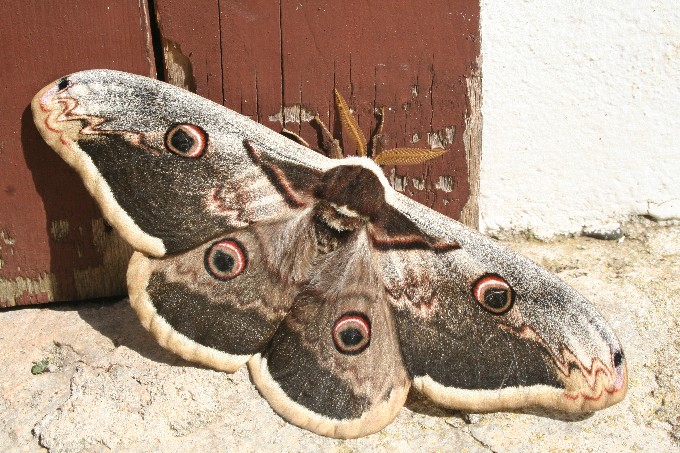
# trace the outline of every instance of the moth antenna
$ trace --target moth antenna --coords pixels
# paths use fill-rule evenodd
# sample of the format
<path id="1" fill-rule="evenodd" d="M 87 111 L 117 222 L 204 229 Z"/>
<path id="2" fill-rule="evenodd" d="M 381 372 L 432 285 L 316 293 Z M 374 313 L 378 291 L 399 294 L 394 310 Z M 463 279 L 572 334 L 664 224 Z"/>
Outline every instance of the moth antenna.
<path id="1" fill-rule="evenodd" d="M 366 139 L 359 127 L 359 125 L 356 119 L 351 113 L 348 105 L 337 89 L 334 89 L 334 93 L 336 105 L 343 127 L 343 129 L 347 130 L 355 143 L 357 147 L 357 154 L 362 157 L 367 157 L 367 146 Z"/>
<path id="2" fill-rule="evenodd" d="M 422 163 L 440 156 L 448 151 L 444 149 L 432 149 L 410 148 L 395 148 L 393 149 L 385 150 L 373 158 L 378 165 L 413 165 Z"/>

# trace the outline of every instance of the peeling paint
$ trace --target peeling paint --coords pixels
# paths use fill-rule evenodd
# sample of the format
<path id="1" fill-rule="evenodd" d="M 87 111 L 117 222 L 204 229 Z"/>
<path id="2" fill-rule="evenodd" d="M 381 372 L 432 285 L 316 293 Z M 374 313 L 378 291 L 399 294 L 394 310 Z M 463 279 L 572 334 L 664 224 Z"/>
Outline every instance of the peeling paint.
<path id="1" fill-rule="evenodd" d="M 390 173 L 389 180 L 392 187 L 399 192 L 403 192 L 406 188 L 408 184 L 407 178 L 406 176 L 398 175 L 396 174 L 396 170 L 393 168 Z"/>
<path id="2" fill-rule="evenodd" d="M 417 143 L 420 139 L 420 137 L 418 133 L 414 133 L 411 138 L 411 143 L 413 144 Z"/>
<path id="3" fill-rule="evenodd" d="M 68 236 L 70 227 L 68 220 L 55 220 L 51 222 L 50 233 L 55 241 L 60 241 L 64 239 Z"/>
<path id="4" fill-rule="evenodd" d="M 13 246 L 14 245 L 16 241 L 8 232 L 4 231 L 0 231 L 0 240 L 2 240 L 5 244 Z"/>
<path id="5" fill-rule="evenodd" d="M 292 106 L 285 107 L 284 106 L 280 112 L 268 117 L 269 121 L 278 122 L 283 125 L 287 123 L 308 123 L 314 118 L 315 114 L 300 104 L 297 104 Z"/>
<path id="6" fill-rule="evenodd" d="M 102 255 L 102 262 L 100 266 L 74 270 L 74 278 L 77 296 L 82 299 L 122 294 L 127 292 L 125 275 L 132 249 L 114 230 L 106 227 L 103 219 L 92 220 L 93 243 L 97 252 Z"/>
<path id="7" fill-rule="evenodd" d="M 193 72 L 193 66 L 190 58 L 183 53 L 179 44 L 166 38 L 162 38 L 163 51 L 164 57 L 165 75 L 166 81 L 171 84 L 183 88 L 192 92 L 196 92 L 196 84 Z"/>
<path id="8" fill-rule="evenodd" d="M 19 277 L 11 279 L 0 278 L 0 307 L 8 307 L 15 306 L 19 304 L 41 303 L 54 300 L 57 287 L 57 282 L 55 276 L 50 273 L 45 273 L 34 279 L 23 277 Z"/>
<path id="9" fill-rule="evenodd" d="M 455 126 L 451 126 L 431 132 L 427 134 L 427 141 L 431 148 L 446 148 L 453 143 L 455 136 Z"/>
<path id="10" fill-rule="evenodd" d="M 413 187 L 417 190 L 424 190 L 425 188 L 425 179 L 417 178 L 413 177 L 412 180 Z"/>
<path id="11" fill-rule="evenodd" d="M 3 244 L 9 246 L 9 250 L 10 254 L 14 255 L 14 248 L 15 240 L 10 233 L 0 229 L 0 269 L 2 269 L 4 265 L 3 252 Z M 0 306 L 2 306 L 1 302 Z"/>
<path id="12" fill-rule="evenodd" d="M 0 307 L 34 304 L 67 299 L 83 299 L 126 294 L 125 274 L 127 265 L 132 252 L 131 247 L 106 225 L 102 219 L 92 221 L 92 235 L 94 248 L 101 257 L 101 266 L 73 270 L 73 282 L 75 286 L 75 297 L 69 288 L 70 282 L 61 282 L 68 294 L 60 294 L 60 281 L 64 278 L 49 272 L 42 273 L 35 277 L 19 276 L 15 278 L 0 278 Z M 64 241 L 71 230 L 68 220 L 55 220 L 50 223 L 50 235 L 57 241 Z M 9 249 L 13 254 L 14 239 L 6 232 L 0 230 L 0 252 L 7 254 Z M 84 257 L 79 243 L 75 247 L 79 257 Z M 0 258 L 0 268 L 4 264 Z"/>
<path id="13" fill-rule="evenodd" d="M 454 183 L 455 183 L 454 178 L 450 175 L 443 175 L 439 176 L 438 180 L 435 184 L 435 188 L 443 191 L 448 193 L 453 191 Z"/>

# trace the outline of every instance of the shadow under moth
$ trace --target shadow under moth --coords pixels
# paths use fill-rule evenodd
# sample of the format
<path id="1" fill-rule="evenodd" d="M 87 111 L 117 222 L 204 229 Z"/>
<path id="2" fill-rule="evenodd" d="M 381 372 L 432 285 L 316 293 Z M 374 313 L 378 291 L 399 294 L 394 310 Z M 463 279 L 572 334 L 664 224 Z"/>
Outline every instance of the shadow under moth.
<path id="1" fill-rule="evenodd" d="M 396 418 L 412 386 L 440 406 L 474 412 L 542 408 L 584 413 L 610 406 L 625 397 L 627 374 L 622 347 L 609 325 L 584 297 L 549 272 L 482 235 L 392 190 L 379 166 L 367 157 L 327 158 L 235 112 L 189 92 L 150 78 L 108 70 L 91 70 L 61 78 L 38 92 L 32 103 L 34 120 L 42 136 L 81 177 L 108 221 L 135 250 L 127 274 L 130 301 L 143 324 L 163 346 L 186 359 L 231 373 L 247 363 L 254 383 L 276 412 L 291 423 L 323 435 L 341 438 L 360 437 L 380 430 Z"/>

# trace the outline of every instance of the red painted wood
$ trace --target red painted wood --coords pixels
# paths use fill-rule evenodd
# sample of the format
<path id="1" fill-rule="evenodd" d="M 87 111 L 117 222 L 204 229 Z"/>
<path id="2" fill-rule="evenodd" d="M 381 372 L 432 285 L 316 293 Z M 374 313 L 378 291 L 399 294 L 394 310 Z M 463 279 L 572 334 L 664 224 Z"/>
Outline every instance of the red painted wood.
<path id="1" fill-rule="evenodd" d="M 427 146 L 425 135 L 453 126 L 456 135 L 445 156 L 420 167 L 385 168 L 386 174 L 408 195 L 456 218 L 469 197 L 468 169 L 463 138 L 470 115 L 466 80 L 478 71 L 479 39 L 479 0 L 367 2 L 315 2 L 223 0 L 154 0 L 168 77 L 185 70 L 186 84 L 200 94 L 239 111 L 278 131 L 283 123 L 313 143 L 317 132 L 294 112 L 319 113 L 339 138 L 341 133 L 333 106 L 332 88 L 337 86 L 357 114 L 362 130 L 368 136 L 375 123 L 374 108 L 386 107 L 385 146 Z M 155 73 L 145 2 L 116 1 L 103 3 L 78 0 L 47 0 L 27 5 L 17 2 L 6 5 L 0 18 L 0 41 L 7 58 L 0 78 L 4 108 L 0 116 L 0 160 L 0 288 L 22 281 L 45 286 L 45 280 L 53 279 L 50 292 L 31 289 L 10 298 L 0 290 L 0 305 L 80 298 L 79 281 L 85 271 L 106 269 L 100 244 L 94 245 L 93 221 L 101 216 L 76 175 L 39 139 L 28 110 L 30 99 L 40 87 L 66 73 L 98 67 L 114 68 L 147 75 Z M 354 152 L 347 134 L 343 141 L 347 151 Z M 101 295 L 112 293 L 108 284 Z M 67 223 L 68 231 L 57 231 Z"/>
<path id="2" fill-rule="evenodd" d="M 191 50 L 220 47 L 221 53 L 209 61 L 205 51 L 191 56 L 196 81 L 220 71 L 223 76 L 223 103 L 276 130 L 281 130 L 281 107 L 299 107 L 310 113 L 319 113 L 337 136 L 341 136 L 333 105 L 332 87 L 338 88 L 358 115 L 362 130 L 368 136 L 375 124 L 374 109 L 381 106 L 386 108 L 385 143 L 387 147 L 428 147 L 427 134 L 454 127 L 455 135 L 446 155 L 425 165 L 385 169 L 387 176 L 406 184 L 404 192 L 415 199 L 458 219 L 463 205 L 468 201 L 470 190 L 464 143 L 465 122 L 469 113 L 466 80 L 476 71 L 479 52 L 479 0 L 432 0 L 417 2 L 405 0 L 386 2 L 345 1 L 297 2 L 291 1 L 271 2 L 262 0 L 204 1 L 201 7 L 189 11 L 182 0 L 156 0 L 162 34 Z M 301 123 L 290 115 L 285 119 L 286 127 L 301 134 L 310 143 L 316 142 L 316 131 L 305 121 Z M 203 88 L 197 81 L 197 92 L 216 100 L 213 89 Z M 343 146 L 351 153 L 355 150 L 346 134 Z M 213 14 L 217 8 L 220 13 L 217 34 Z M 200 39 L 195 35 L 201 24 L 207 24 L 199 31 Z M 182 16 L 182 21 L 171 19 Z"/>
<path id="3" fill-rule="evenodd" d="M 196 87 L 187 87 L 207 98 L 219 103 L 223 104 L 223 81 L 221 55 L 220 32 L 220 3 L 227 3 L 214 0 L 188 1 L 184 0 L 155 0 L 154 3 L 158 28 L 165 46 L 176 44 L 183 55 L 189 58 L 192 67 L 190 76 Z"/>
<path id="4" fill-rule="evenodd" d="M 29 104 L 34 94 L 45 85 L 63 75 L 83 69 L 112 68 L 148 75 L 155 75 L 152 51 L 149 47 L 149 29 L 144 10 L 145 5 L 125 0 L 98 2 L 79 0 L 43 0 L 39 2 L 5 2 L 0 15 L 0 41 L 3 45 L 4 62 L 0 77 L 0 183 L 0 306 L 79 298 L 76 273 L 102 267 L 103 255 L 93 242 L 93 221 L 102 216 L 76 174 L 43 142 L 33 124 Z M 33 284 L 43 290 L 27 290 L 18 295 L 6 288 Z M 53 291 L 44 291 L 51 278 Z M 122 280 L 121 276 L 110 276 L 114 279 Z M 62 228 L 68 223 L 68 233 Z"/>
<path id="5" fill-rule="evenodd" d="M 457 219 L 469 195 L 465 149 L 463 143 L 467 102 L 466 78 L 472 75 L 479 52 L 479 3 L 470 0 L 447 1 L 440 0 L 418 1 L 401 0 L 389 2 L 367 2 L 363 1 L 325 2 L 321 5 L 295 2 L 282 2 L 284 94 L 284 105 L 302 104 L 312 111 L 329 112 L 325 117 L 339 128 L 334 118 L 332 91 L 334 86 L 341 92 L 355 111 L 364 134 L 368 137 L 375 124 L 374 109 L 385 106 L 386 120 L 384 130 L 386 147 L 428 147 L 426 135 L 450 127 L 455 127 L 455 138 L 446 155 L 427 164 L 396 169 L 396 176 L 407 176 L 405 191 L 409 196 Z M 434 188 L 440 177 L 451 178 L 456 184 L 452 193 Z M 423 191 L 414 187 L 413 177 L 422 179 L 428 187 Z M 353 151 L 352 142 L 346 133 L 343 142 L 345 151 Z M 311 129 L 304 123 L 300 134 L 311 139 Z M 385 168 L 386 174 L 390 176 L 392 168 Z M 414 141 L 414 133 L 420 138 Z"/>
<path id="6" fill-rule="evenodd" d="M 203 0 L 199 2 L 187 2 L 183 0 L 155 0 L 155 9 L 162 41 L 169 41 L 179 44 L 183 55 L 190 58 L 192 74 L 186 77 L 195 81 L 195 92 L 260 121 L 262 112 L 281 110 L 281 86 L 279 28 L 279 3 L 264 0 L 236 1 Z M 166 72 L 172 64 L 166 60 Z M 172 81 L 172 77 L 165 76 L 165 81 Z"/>
<path id="7" fill-rule="evenodd" d="M 267 116 L 278 112 L 281 108 L 282 99 L 281 94 L 282 86 L 279 7 L 278 3 L 264 0 L 230 2 L 222 9 L 222 57 L 224 72 L 225 105 L 242 113 L 265 125 L 272 125 L 267 120 Z"/>

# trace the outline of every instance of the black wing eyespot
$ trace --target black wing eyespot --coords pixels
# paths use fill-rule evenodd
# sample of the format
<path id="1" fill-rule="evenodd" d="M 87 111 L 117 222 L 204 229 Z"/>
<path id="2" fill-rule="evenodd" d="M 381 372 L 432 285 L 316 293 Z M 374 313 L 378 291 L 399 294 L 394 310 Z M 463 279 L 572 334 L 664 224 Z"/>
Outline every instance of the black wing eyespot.
<path id="1" fill-rule="evenodd" d="M 59 79 L 56 83 L 58 92 L 60 92 L 64 90 L 70 86 L 70 81 L 68 80 L 69 79 L 65 77 L 61 79 Z"/>
<path id="2" fill-rule="evenodd" d="M 165 144 L 168 150 L 180 156 L 191 158 L 197 158 L 203 155 L 207 146 L 207 135 L 205 131 L 198 126 L 190 124 L 176 124 L 167 131 L 165 138 Z"/>
<path id="3" fill-rule="evenodd" d="M 500 276 L 493 274 L 486 274 L 477 280 L 472 287 L 472 295 L 479 304 L 488 311 L 496 315 L 500 315 L 508 312 L 514 306 L 515 295 L 514 291 L 510 285 Z"/>
<path id="4" fill-rule="evenodd" d="M 621 389 L 624 385 L 626 381 L 626 368 L 624 364 L 625 358 L 622 350 L 616 350 L 612 355 L 612 359 L 615 369 L 615 379 L 614 386 L 616 390 Z"/>
<path id="5" fill-rule="evenodd" d="M 352 355 L 358 354 L 365 350 L 370 344 L 371 330 L 370 320 L 364 314 L 356 312 L 349 312 L 342 315 L 335 323 L 333 327 L 333 339 L 337 350 L 342 353 Z"/>
<path id="6" fill-rule="evenodd" d="M 224 239 L 214 243 L 206 250 L 204 258 L 204 264 L 207 271 L 215 278 L 219 280 L 229 280 L 234 278 L 241 274 L 245 268 L 247 263 L 247 258 L 244 250 L 238 242 L 230 239 Z"/>
<path id="7" fill-rule="evenodd" d="M 623 363 L 624 356 L 622 351 L 618 350 L 613 354 L 613 361 L 614 365 L 616 368 L 620 367 Z"/>

